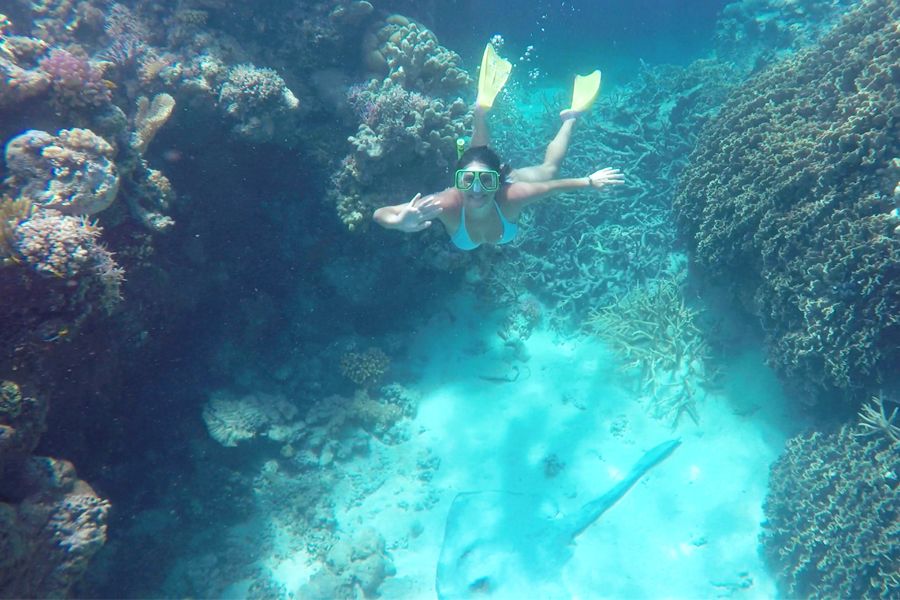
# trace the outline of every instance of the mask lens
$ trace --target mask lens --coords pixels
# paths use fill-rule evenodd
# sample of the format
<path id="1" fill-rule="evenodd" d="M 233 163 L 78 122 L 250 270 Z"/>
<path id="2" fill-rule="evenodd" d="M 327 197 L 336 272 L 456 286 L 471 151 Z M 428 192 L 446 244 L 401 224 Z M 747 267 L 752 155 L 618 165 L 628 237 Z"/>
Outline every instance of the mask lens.
<path id="1" fill-rule="evenodd" d="M 475 173 L 471 171 L 465 171 L 461 170 L 456 172 L 456 188 L 463 190 L 467 190 L 471 188 L 474 183 L 475 179 Z"/>
<path id="2" fill-rule="evenodd" d="M 499 186 L 499 177 L 497 173 L 493 171 L 484 171 L 479 173 L 479 181 L 482 188 L 486 191 L 495 191 Z"/>

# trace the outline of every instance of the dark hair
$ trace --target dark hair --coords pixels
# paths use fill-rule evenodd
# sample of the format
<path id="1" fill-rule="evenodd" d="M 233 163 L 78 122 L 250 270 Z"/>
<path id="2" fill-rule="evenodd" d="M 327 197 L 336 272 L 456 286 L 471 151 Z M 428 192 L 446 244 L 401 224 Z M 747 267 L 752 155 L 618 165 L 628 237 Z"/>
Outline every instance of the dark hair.
<path id="1" fill-rule="evenodd" d="M 459 158 L 455 170 L 459 170 L 474 162 L 479 162 L 498 172 L 501 177 L 501 181 L 504 181 L 509 172 L 508 166 L 502 163 L 499 155 L 487 146 L 474 146 L 467 149 Z"/>

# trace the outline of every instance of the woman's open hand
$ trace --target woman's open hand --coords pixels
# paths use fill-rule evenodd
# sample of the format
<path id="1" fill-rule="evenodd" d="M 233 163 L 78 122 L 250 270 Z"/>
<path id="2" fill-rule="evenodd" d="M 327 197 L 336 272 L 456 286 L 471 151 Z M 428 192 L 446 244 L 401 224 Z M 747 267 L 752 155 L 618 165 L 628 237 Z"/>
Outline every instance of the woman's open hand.
<path id="1" fill-rule="evenodd" d="M 595 172 L 588 176 L 589 186 L 596 189 L 599 189 L 607 185 L 615 185 L 624 183 L 624 178 L 622 174 L 619 170 L 610 168 L 605 168 Z"/>
<path id="2" fill-rule="evenodd" d="M 399 207 L 397 228 L 408 233 L 421 231 L 431 226 L 434 218 L 443 211 L 433 194 L 424 198 L 418 192 L 413 199 L 408 203 Z"/>

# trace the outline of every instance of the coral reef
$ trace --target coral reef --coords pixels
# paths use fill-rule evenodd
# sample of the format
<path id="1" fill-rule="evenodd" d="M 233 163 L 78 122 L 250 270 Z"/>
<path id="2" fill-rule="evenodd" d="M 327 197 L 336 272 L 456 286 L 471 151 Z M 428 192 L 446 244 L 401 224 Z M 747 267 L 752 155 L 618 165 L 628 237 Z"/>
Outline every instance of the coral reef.
<path id="1" fill-rule="evenodd" d="M 674 279 L 660 279 L 633 290 L 612 305 L 596 309 L 586 324 L 588 330 L 608 341 L 612 347 L 626 362 L 625 369 L 640 368 L 640 390 L 646 396 L 651 413 L 654 417 L 667 421 L 675 428 L 684 414 L 688 414 L 695 423 L 699 424 L 697 401 L 702 392 L 700 388 L 710 384 L 713 376 L 708 365 L 710 353 L 697 324 L 698 311 L 685 305 L 679 284 Z"/>
<path id="2" fill-rule="evenodd" d="M 82 110 L 102 107 L 110 103 L 112 96 L 110 87 L 104 79 L 102 71 L 83 54 L 76 54 L 60 48 L 54 48 L 39 63 L 39 69 L 48 75 L 51 95 L 51 101 L 57 110 Z"/>
<path id="3" fill-rule="evenodd" d="M 900 491 L 900 446 L 886 435 L 860 437 L 861 430 L 848 425 L 836 433 L 826 434 L 818 432 L 795 437 L 788 441 L 786 451 L 770 470 L 770 490 L 765 503 L 766 520 L 761 538 L 762 547 L 784 595 L 790 597 L 891 598 L 900 594 Z"/>
<path id="4" fill-rule="evenodd" d="M 128 145 L 121 150 L 119 159 L 124 199 L 133 217 L 152 232 L 163 232 L 174 225 L 174 220 L 167 214 L 176 196 L 168 178 L 161 171 L 151 168 L 144 157 L 147 148 L 163 125 L 168 121 L 175 106 L 175 99 L 167 93 L 156 94 L 151 101 L 145 95 L 138 98 Z"/>
<path id="5" fill-rule="evenodd" d="M 374 80 L 350 89 L 349 98 L 361 121 L 356 133 L 348 139 L 354 150 L 345 157 L 332 179 L 334 186 L 328 196 L 335 202 L 340 219 L 352 230 L 360 226 L 377 206 L 396 202 L 421 190 L 434 188 L 436 182 L 447 179 L 456 140 L 467 130 L 468 108 L 459 97 L 451 102 L 407 90 L 388 78 L 382 81 Z M 417 169 L 409 169 L 399 188 L 395 179 L 387 180 L 398 170 L 415 163 Z"/>
<path id="6" fill-rule="evenodd" d="M 299 596 L 305 598 L 329 598 L 345 600 L 354 600 L 361 597 L 368 598 L 378 597 L 378 589 L 387 577 L 393 576 L 396 572 L 392 559 L 386 550 L 384 538 L 374 529 L 368 528 L 357 532 L 351 539 L 340 539 L 328 552 L 325 559 L 325 566 L 311 577 L 309 582 L 299 590 Z"/>
<path id="7" fill-rule="evenodd" d="M 723 9 L 721 17 L 716 22 L 715 44 L 717 59 L 731 62 L 747 70 L 758 70 L 814 42 L 832 27 L 840 16 L 855 4 L 852 0 L 744 0 L 727 4 Z"/>
<path id="8" fill-rule="evenodd" d="M 488 258 L 484 270 L 490 296 L 509 306 L 527 291 L 545 305 L 545 321 L 556 330 L 568 330 L 579 325 L 595 305 L 613 303 L 634 283 L 679 270 L 681 258 L 673 250 L 676 234 L 670 207 L 677 180 L 703 123 L 715 112 L 736 79 L 732 67 L 708 60 L 699 60 L 687 67 L 643 65 L 635 80 L 612 94 L 601 96 L 592 112 L 578 124 L 560 175 L 582 176 L 601 165 L 622 168 L 627 184 L 596 197 L 586 193 L 559 195 L 536 211 L 523 214 L 519 238 Z M 567 101 L 562 97 L 536 97 L 512 85 L 510 100 L 492 114 L 492 138 L 501 155 L 516 167 L 541 163 L 545 145 L 559 126 L 557 111 Z"/>
<path id="9" fill-rule="evenodd" d="M 124 274 L 107 249 L 99 241 L 101 229 L 82 217 L 67 216 L 51 209 L 37 209 L 27 200 L 0 199 L 0 290 L 5 300 L 0 311 L 0 345 L 10 354 L 28 347 L 40 347 L 65 337 L 98 308 L 109 312 L 121 299 L 121 290 Z"/>
<path id="10" fill-rule="evenodd" d="M 27 198 L 43 208 L 50 208 L 70 215 L 90 215 L 108 208 L 115 199 L 119 186 L 118 170 L 112 160 L 114 153 L 113 147 L 105 140 L 91 131 L 84 129 L 62 129 L 55 136 L 43 131 L 30 130 L 14 138 L 6 145 L 5 156 L 9 176 L 5 182 L 14 194 L 21 198 Z"/>
<path id="11" fill-rule="evenodd" d="M 267 68 L 260 68 L 250 64 L 241 64 L 229 69 L 219 90 L 218 97 L 219 104 L 228 116 L 237 122 L 233 131 L 251 140 L 262 141 L 272 138 L 276 132 L 284 127 L 284 122 L 291 112 L 299 106 L 299 101 L 275 70 Z"/>
<path id="12" fill-rule="evenodd" d="M 440 45 L 436 36 L 424 26 L 401 15 L 388 16 L 383 23 L 376 23 L 372 30 L 363 38 L 364 61 L 368 69 L 375 75 L 389 79 L 405 89 L 439 97 L 456 93 L 471 86 L 472 80 L 468 73 L 459 66 L 461 61 L 458 54 Z"/>
<path id="13" fill-rule="evenodd" d="M 357 132 L 348 139 L 353 149 L 343 160 L 332 177 L 333 188 L 329 192 L 329 199 L 336 204 L 339 217 L 352 230 L 358 229 L 368 218 L 374 208 L 399 201 L 423 190 L 433 189 L 437 182 L 447 179 L 457 139 L 467 133 L 469 120 L 467 104 L 457 95 L 465 92 L 472 80 L 459 67 L 459 56 L 439 45 L 435 36 L 423 26 L 399 15 L 394 15 L 366 36 L 365 46 L 370 68 L 383 77 L 350 87 L 347 96 L 359 122 Z M 396 171 L 405 168 L 408 175 L 399 183 L 393 176 Z M 418 165 L 410 170 L 407 165 Z"/>
<path id="14" fill-rule="evenodd" d="M 758 315 L 767 334 L 771 364 L 809 398 L 822 389 L 863 394 L 886 377 L 900 364 L 900 244 L 895 194 L 900 174 L 893 160 L 900 156 L 897 68 L 900 58 L 895 27 L 900 11 L 896 3 L 874 0 L 860 5 L 814 47 L 762 73 L 740 86 L 706 128 L 681 181 L 674 207 L 681 232 L 694 249 L 695 260 L 712 276 L 726 281 L 751 312 Z"/>
<path id="15" fill-rule="evenodd" d="M 83 575 L 91 558 L 105 542 L 108 502 L 98 497 L 88 484 L 78 479 L 72 466 L 64 460 L 30 456 L 45 429 L 47 407 L 44 401 L 23 392 L 16 383 L 3 380 L 0 384 L 0 512 L 0 597 L 65 597 L 71 588 Z"/>

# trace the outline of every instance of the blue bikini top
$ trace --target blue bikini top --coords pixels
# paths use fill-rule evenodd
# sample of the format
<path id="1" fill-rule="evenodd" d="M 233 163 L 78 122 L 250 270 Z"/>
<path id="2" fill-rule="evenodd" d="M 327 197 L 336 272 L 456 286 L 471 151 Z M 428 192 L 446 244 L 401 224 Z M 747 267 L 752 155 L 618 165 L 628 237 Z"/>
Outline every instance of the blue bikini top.
<path id="1" fill-rule="evenodd" d="M 473 242 L 467 231 L 465 220 L 465 205 L 461 205 L 460 224 L 455 233 L 451 236 L 451 240 L 459 249 L 468 251 L 477 248 L 480 244 Z M 518 224 L 509 221 L 505 218 L 495 199 L 494 206 L 503 227 L 501 237 L 496 243 L 499 244 L 505 244 L 510 242 L 517 236 Z"/>

